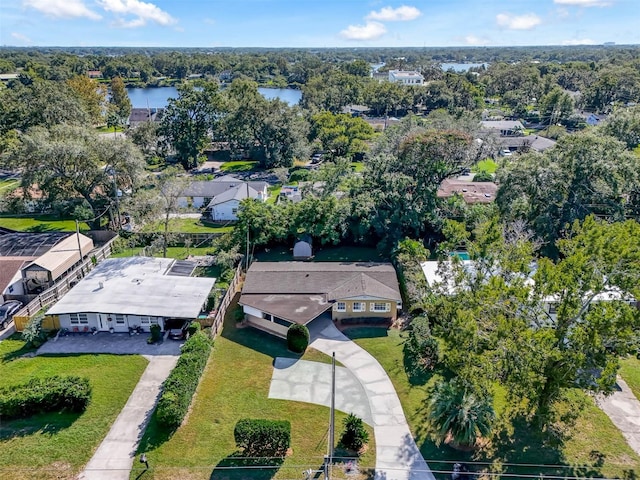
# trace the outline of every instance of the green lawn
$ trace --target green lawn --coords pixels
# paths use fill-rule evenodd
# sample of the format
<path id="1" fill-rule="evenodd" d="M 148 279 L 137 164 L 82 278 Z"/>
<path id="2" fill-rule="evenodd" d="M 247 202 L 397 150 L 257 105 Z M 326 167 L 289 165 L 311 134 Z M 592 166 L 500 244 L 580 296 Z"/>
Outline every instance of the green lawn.
<path id="1" fill-rule="evenodd" d="M 237 329 L 229 311 L 222 336 L 216 339 L 212 355 L 192 404 L 192 409 L 185 423 L 169 438 L 161 432 L 153 418 L 140 447 L 140 452 L 145 451 L 152 469 L 139 477 L 140 469 L 132 472 L 131 479 L 259 479 L 299 479 L 306 468 L 320 468 L 326 449 L 329 408 L 305 403 L 268 399 L 268 394 L 275 356 L 292 357 L 284 341 L 249 328 Z M 230 456 L 236 452 L 233 431 L 235 425 L 240 418 L 259 418 L 289 420 L 292 426 L 292 444 L 291 453 L 282 464 L 272 469 L 228 470 L 223 467 L 230 465 Z M 310 351 L 302 357 L 307 360 L 329 362 L 329 357 L 317 351 Z M 361 462 L 361 466 L 373 466 L 375 448 L 373 442 Z M 344 415 L 338 412 L 336 422 L 340 427 Z M 373 431 L 369 430 L 372 440 Z"/>
<path id="2" fill-rule="evenodd" d="M 318 250 L 314 248 L 314 261 L 319 261 L 323 262 L 332 261 L 334 262 L 339 261 L 356 262 L 360 261 L 364 262 L 369 261 L 380 262 L 385 261 L 379 254 L 376 249 L 362 247 L 348 246 L 340 247 L 324 247 Z M 254 253 L 257 260 L 264 261 L 293 261 L 293 247 L 278 246 L 264 251 Z"/>
<path id="3" fill-rule="evenodd" d="M 248 160 L 241 161 L 229 161 L 222 163 L 220 168 L 222 172 L 226 173 L 243 172 L 251 171 L 256 169 L 258 165 L 258 161 Z"/>
<path id="4" fill-rule="evenodd" d="M 190 255 L 201 256 L 207 255 L 213 251 L 212 247 L 167 247 L 167 258 L 184 259 Z M 129 257 L 131 256 L 142 255 L 144 247 L 134 247 L 130 248 L 126 248 L 118 253 L 114 253 L 109 257 L 116 258 Z M 161 249 L 152 252 L 155 257 L 161 257 L 163 253 Z"/>
<path id="5" fill-rule="evenodd" d="M 488 158 L 477 163 L 473 170 L 477 172 L 481 172 L 483 171 L 492 174 L 496 172 L 498 166 L 494 160 Z"/>
<path id="6" fill-rule="evenodd" d="M 353 172 L 360 173 L 364 171 L 365 167 L 365 166 L 364 162 L 351 162 L 351 167 Z"/>
<path id="7" fill-rule="evenodd" d="M 114 127 L 109 127 L 105 125 L 104 126 L 96 127 L 97 128 L 95 130 L 99 133 L 114 133 Z M 117 126 L 119 127 L 115 127 L 115 131 L 118 132 L 122 132 L 124 131 L 123 127 Z"/>
<path id="8" fill-rule="evenodd" d="M 434 471 L 451 469 L 451 464 L 445 461 L 473 461 L 493 464 L 493 470 L 502 471 L 517 475 L 544 473 L 548 475 L 603 476 L 618 476 L 626 478 L 633 478 L 640 473 L 640 458 L 629 447 L 621 434 L 602 411 L 595 405 L 592 399 L 579 392 L 575 392 L 575 399 L 586 400 L 586 407 L 579 417 L 572 431 L 572 437 L 563 443 L 552 445 L 540 433 L 533 430 L 523 422 L 510 422 L 497 432 L 490 445 L 475 454 L 456 451 L 446 446 L 437 446 L 429 438 L 425 410 L 425 401 L 429 387 L 440 374 L 435 374 L 418 382 L 411 383 L 404 368 L 402 345 L 403 337 L 398 331 L 373 328 L 353 328 L 345 332 L 361 346 L 375 356 L 390 376 L 402 403 L 407 420 L 424 457 Z M 499 465 L 506 463 L 519 464 L 552 465 L 556 468 L 507 466 L 500 470 Z M 504 391 L 496 390 L 496 411 L 502 411 Z"/>
<path id="9" fill-rule="evenodd" d="M 86 411 L 81 414 L 63 413 L 52 413 L 38 415 L 25 419 L 0 422 L 0 476 L 5 480 L 32 478 L 45 479 L 72 479 L 90 458 L 124 405 L 148 363 L 142 356 L 93 355 L 49 356 L 30 358 L 13 358 L 25 343 L 15 337 L 0 342 L 0 376 L 2 385 L 12 385 L 26 382 L 31 378 L 60 374 L 65 375 L 78 375 L 89 378 L 92 389 L 92 398 Z"/>
<path id="10" fill-rule="evenodd" d="M 20 182 L 19 180 L 15 179 L 4 179 L 0 180 L 0 196 L 4 195 L 4 194 L 8 193 L 19 186 Z"/>
<path id="11" fill-rule="evenodd" d="M 66 231 L 76 231 L 75 220 L 61 219 L 57 216 L 53 215 L 33 215 L 31 216 L 0 216 L 0 226 L 18 231 L 31 232 Z M 85 222 L 80 222 L 80 230 L 85 231 L 90 230 Z"/>
<path id="12" fill-rule="evenodd" d="M 220 234 L 229 232 L 233 230 L 233 225 L 229 224 L 215 224 L 203 223 L 200 219 L 192 218 L 171 218 L 169 221 L 169 232 L 176 233 L 218 233 Z M 145 225 L 142 231 L 145 232 L 164 232 L 164 221 L 159 221 Z"/>
<path id="13" fill-rule="evenodd" d="M 621 367 L 619 373 L 631 389 L 636 398 L 640 399 L 640 360 L 633 356 L 631 356 L 621 361 Z"/>
<path id="14" fill-rule="evenodd" d="M 274 186 L 269 186 L 268 189 L 268 194 L 267 203 L 275 203 L 278 199 L 282 186 L 280 185 L 276 185 Z"/>

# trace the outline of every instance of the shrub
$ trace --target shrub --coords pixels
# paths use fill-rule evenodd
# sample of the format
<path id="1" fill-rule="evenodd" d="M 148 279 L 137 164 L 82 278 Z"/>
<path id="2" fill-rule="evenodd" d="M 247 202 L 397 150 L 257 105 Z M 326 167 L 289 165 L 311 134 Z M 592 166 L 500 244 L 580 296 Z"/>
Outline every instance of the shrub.
<path id="1" fill-rule="evenodd" d="M 47 333 L 42 328 L 42 323 L 44 319 L 44 315 L 38 315 L 31 318 L 26 325 L 22 333 L 22 338 L 26 343 L 28 347 L 39 348 L 47 339 Z"/>
<path id="2" fill-rule="evenodd" d="M 290 172 L 289 180 L 287 180 L 291 183 L 297 182 L 304 181 L 308 180 L 311 174 L 308 170 L 299 168 L 301 169 L 296 169 Z"/>
<path id="3" fill-rule="evenodd" d="M 487 171 L 483 170 L 480 171 L 474 175 L 473 181 L 476 182 L 492 182 L 493 178 L 492 174 Z"/>
<path id="4" fill-rule="evenodd" d="M 416 375 L 420 375 L 433 370 L 439 361 L 439 343 L 431 334 L 427 317 L 417 317 L 412 322 L 408 337 L 405 341 L 404 346 L 404 352 L 407 366 L 411 374 Z"/>
<path id="5" fill-rule="evenodd" d="M 162 339 L 162 335 L 161 328 L 158 324 L 153 324 L 150 326 L 151 338 L 151 343 L 155 343 L 160 341 Z"/>
<path id="6" fill-rule="evenodd" d="M 364 445 L 368 442 L 369 436 L 364 426 L 362 419 L 350 413 L 343 421 L 343 430 L 339 444 L 344 448 L 352 450 L 357 452 L 361 450 Z"/>
<path id="7" fill-rule="evenodd" d="M 243 449 L 244 456 L 251 457 L 284 457 L 290 445 L 291 431 L 291 426 L 289 421 L 280 421 L 260 419 L 241 419 L 237 423 L 234 429 L 234 437 L 237 447 Z"/>
<path id="8" fill-rule="evenodd" d="M 209 357 L 211 351 L 212 343 L 205 331 L 198 331 L 189 338 L 182 347 L 182 353 L 175 367 L 163 385 L 163 391 L 156 410 L 156 419 L 161 426 L 170 429 L 175 429 L 181 424 L 188 410 L 189 406 Z"/>
<path id="9" fill-rule="evenodd" d="M 196 333 L 201 330 L 201 324 L 198 322 L 193 322 L 188 326 L 187 330 L 188 336 L 191 337 Z"/>
<path id="10" fill-rule="evenodd" d="M 306 326 L 297 324 L 292 324 L 289 328 L 287 332 L 287 343 L 289 350 L 295 353 L 303 353 L 306 349 L 309 343 L 310 337 L 308 328 Z"/>
<path id="11" fill-rule="evenodd" d="M 4 387 L 0 390 L 0 419 L 22 418 L 41 413 L 60 411 L 81 412 L 85 410 L 90 400 L 91 394 L 91 388 L 88 379 L 74 376 L 63 377 L 59 376 L 41 378 L 35 378 L 24 384 L 16 386 Z"/>

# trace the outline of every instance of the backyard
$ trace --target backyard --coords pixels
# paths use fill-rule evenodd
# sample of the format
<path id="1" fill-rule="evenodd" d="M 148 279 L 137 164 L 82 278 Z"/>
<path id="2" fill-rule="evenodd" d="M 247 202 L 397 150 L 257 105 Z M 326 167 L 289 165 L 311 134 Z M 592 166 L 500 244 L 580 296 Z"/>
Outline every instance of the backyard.
<path id="1" fill-rule="evenodd" d="M 89 355 L 53 356 L 42 356 L 21 359 L 20 355 L 28 352 L 19 336 L 15 335 L 9 339 L 0 342 L 0 376 L 3 386 L 23 383 L 32 378 L 56 375 L 76 375 L 89 378 L 92 390 L 92 396 L 88 408 L 82 413 L 49 413 L 0 423 L 0 476 L 5 480 L 21 480 L 27 478 L 50 479 L 73 479 L 90 458 L 108 431 L 136 385 L 148 362 L 141 356 Z"/>
<path id="2" fill-rule="evenodd" d="M 308 468 L 320 469 L 327 449 L 328 408 L 310 404 L 268 399 L 274 358 L 278 356 L 298 358 L 288 350 L 284 341 L 249 328 L 236 328 L 232 307 L 227 315 L 223 332 L 215 341 L 214 350 L 192 403 L 192 409 L 185 423 L 171 436 L 160 430 L 153 418 L 138 450 L 147 454 L 151 469 L 144 473 L 135 467 L 131 479 L 255 479 L 259 480 L 293 478 L 302 478 L 302 472 Z M 250 470 L 232 468 L 237 451 L 232 433 L 235 425 L 240 418 L 288 419 L 291 423 L 292 441 L 291 454 L 280 464 L 276 462 L 269 468 Z M 331 358 L 319 352 L 309 349 L 302 359 L 329 363 Z M 360 462 L 361 467 L 374 465 L 375 447 L 371 440 L 368 450 Z M 336 416 L 336 433 L 340 433 L 343 414 L 338 412 Z M 341 477 L 341 468 L 335 468 L 335 477 Z M 374 434 L 369 427 L 370 439 Z"/>
<path id="3" fill-rule="evenodd" d="M 425 401 L 430 387 L 443 372 L 437 372 L 423 379 L 409 379 L 404 366 L 403 353 L 403 336 L 399 331 L 376 328 L 349 328 L 345 333 L 375 357 L 387 371 L 401 400 L 409 424 L 423 455 L 432 470 L 450 471 L 453 462 L 461 461 L 477 463 L 473 469 L 507 473 L 513 476 L 542 474 L 552 476 L 608 477 L 635 478 L 640 470 L 640 458 L 630 448 L 620 432 L 590 398 L 579 392 L 575 392 L 575 400 L 584 400 L 587 406 L 579 415 L 568 439 L 553 442 L 521 421 L 506 421 L 496 427 L 497 433 L 486 446 L 474 453 L 456 451 L 444 445 L 438 446 L 429 438 L 425 409 Z M 497 390 L 495 407 L 498 412 L 504 410 L 504 391 Z M 518 466 L 514 464 L 528 464 L 531 466 Z M 451 478 L 448 474 L 438 478 Z"/>
<path id="4" fill-rule="evenodd" d="M 76 225 L 74 220 L 70 219 L 62 219 L 56 215 L 30 215 L 26 216 L 0 216 L 0 226 L 9 229 L 24 232 L 74 231 L 76 230 Z M 80 222 L 79 227 L 81 231 L 87 231 L 88 227 L 84 222 Z"/>

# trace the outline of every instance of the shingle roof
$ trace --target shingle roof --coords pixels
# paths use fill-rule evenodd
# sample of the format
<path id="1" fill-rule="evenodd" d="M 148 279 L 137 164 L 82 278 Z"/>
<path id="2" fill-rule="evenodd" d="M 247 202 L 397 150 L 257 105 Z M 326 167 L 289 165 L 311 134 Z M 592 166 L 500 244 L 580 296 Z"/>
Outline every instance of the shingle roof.
<path id="1" fill-rule="evenodd" d="M 19 272 L 21 268 L 25 263 L 25 258 L 14 258 L 10 259 L 0 259 L 0 301 L 2 293 L 8 286 L 15 275 Z"/>
<path id="2" fill-rule="evenodd" d="M 556 145 L 556 141 L 536 135 L 527 135 L 529 136 L 515 137 L 500 137 L 500 144 L 506 147 L 519 148 L 528 145 L 533 150 L 541 152 Z"/>
<path id="3" fill-rule="evenodd" d="M 366 262 L 357 263 L 347 262 L 254 262 L 248 270 L 243 289 L 243 295 L 248 294 L 320 294 L 327 295 L 329 299 L 344 298 L 363 295 L 401 301 L 400 293 L 395 270 L 391 264 Z"/>
<path id="4" fill-rule="evenodd" d="M 211 207 L 227 202 L 231 200 L 242 200 L 246 198 L 257 198 L 259 194 L 256 190 L 249 186 L 242 185 L 238 185 L 234 187 L 225 191 L 220 194 L 215 196 L 211 201 L 208 206 Z"/>
<path id="5" fill-rule="evenodd" d="M 192 182 L 182 191 L 181 196 L 188 197 L 208 197 L 212 198 L 217 196 L 228 190 L 236 187 L 239 185 L 245 185 L 245 182 L 229 175 L 209 181 L 196 181 Z M 257 191 L 264 191 L 269 185 L 265 182 L 258 181 L 256 182 L 248 182 L 250 187 Z"/>

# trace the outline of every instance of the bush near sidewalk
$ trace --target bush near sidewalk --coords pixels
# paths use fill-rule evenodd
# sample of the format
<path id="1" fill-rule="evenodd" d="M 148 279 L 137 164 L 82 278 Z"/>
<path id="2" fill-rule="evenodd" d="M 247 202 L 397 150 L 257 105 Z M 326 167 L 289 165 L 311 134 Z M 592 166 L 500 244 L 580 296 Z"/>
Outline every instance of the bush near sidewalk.
<path id="1" fill-rule="evenodd" d="M 291 440 L 291 425 L 289 421 L 283 421 L 260 419 L 240 419 L 237 423 L 234 430 L 234 437 L 237 447 L 243 449 L 243 455 L 247 457 L 284 457 L 289 449 Z"/>
<path id="2" fill-rule="evenodd" d="M 189 408 L 191 401 L 209 357 L 213 343 L 206 332 L 199 331 L 189 338 L 182 347 L 182 353 L 175 367 L 163 385 L 163 391 L 156 410 L 156 418 L 161 426 L 171 429 L 177 428 L 182 422 Z"/>
<path id="3" fill-rule="evenodd" d="M 91 398 L 91 387 L 88 379 L 75 376 L 53 376 L 44 378 L 35 378 L 23 384 L 4 387 L 0 390 L 0 417 L 5 420 L 29 417 L 36 414 L 61 411 L 74 412 L 84 412 Z"/>

